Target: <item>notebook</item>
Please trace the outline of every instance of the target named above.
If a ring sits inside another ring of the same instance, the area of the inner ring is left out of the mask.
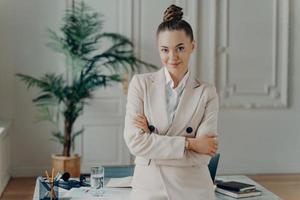
[[[227,190],[239,192],[243,192],[248,190],[252,190],[256,188],[255,185],[249,184],[244,183],[235,181],[229,181],[227,182],[221,182],[217,183],[217,187],[222,189]]]

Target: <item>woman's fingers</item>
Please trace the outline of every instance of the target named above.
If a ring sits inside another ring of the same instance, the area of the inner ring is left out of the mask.
[[[218,143],[215,143],[214,141],[213,146],[215,149],[218,149]]]
[[[142,119],[137,117],[132,120],[135,122],[145,123],[146,122]]]
[[[195,138],[192,146],[192,150],[198,153],[213,156],[215,155],[218,149],[218,137],[216,137],[216,134],[212,133],[207,133],[209,134],[205,134],[198,136],[200,137]]]
[[[216,154],[212,152],[208,154],[211,156],[212,157]]]
[[[214,156],[216,154],[217,150],[218,149],[212,149],[209,153],[210,156]]]
[[[207,137],[213,138],[217,138],[218,136],[218,134],[210,132],[205,134]]]
[[[144,119],[138,116],[134,118],[134,120],[139,121],[144,121]]]
[[[144,121],[142,121],[138,119],[133,119],[133,125],[137,128],[141,129],[145,132],[150,132],[148,126],[148,124]]]
[[[217,145],[213,147],[215,148],[213,149],[218,150],[218,146]]]
[[[147,125],[147,122],[144,121],[140,119],[133,119],[133,122],[140,123],[146,125]]]
[[[218,149],[218,140],[214,138],[213,139],[212,137],[210,142],[212,147],[216,149]]]
[[[145,116],[141,114],[137,114],[137,116],[144,118],[147,118]]]
[[[219,141],[217,137],[213,139],[215,140],[214,141],[217,146],[219,142]]]
[[[138,115],[134,118],[134,120],[142,122],[147,124],[148,123],[146,118],[144,116]]]
[[[137,121],[134,121],[133,124],[138,128],[142,128],[146,126],[142,123]]]
[[[135,118],[134,116],[133,122],[134,126],[141,129],[145,132],[149,132],[148,123],[147,119],[144,115],[138,114],[137,114]]]
[[[209,152],[208,155],[213,156],[215,155],[218,149],[218,145],[219,144],[215,143],[215,141],[211,141],[211,143],[210,147],[208,151]]]
[[[143,115],[137,114],[136,118],[141,118],[139,119],[147,120],[145,116]]]
[[[212,146],[212,150],[213,148],[216,152],[218,149],[218,145],[214,144]]]

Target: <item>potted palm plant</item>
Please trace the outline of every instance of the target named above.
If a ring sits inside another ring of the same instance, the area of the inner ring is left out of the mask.
[[[139,67],[156,68],[156,67],[137,58],[133,52],[134,45],[130,40],[118,33],[109,33],[101,32],[103,22],[100,15],[92,11],[83,1],[79,2],[73,1],[71,8],[66,9],[62,24],[59,33],[49,29],[49,37],[51,40],[47,45],[56,51],[65,55],[67,59],[67,69],[65,74],[46,73],[41,77],[37,78],[24,74],[16,74],[26,84],[28,89],[32,87],[37,87],[40,91],[39,95],[33,99],[41,114],[41,119],[50,121],[54,126],[52,133],[54,139],[63,145],[63,150],[61,154],[52,156],[52,164],[56,171],[69,171],[73,177],[79,176],[80,172],[80,157],[76,155],[71,155],[71,147],[74,147],[74,139],[84,130],[73,130],[74,124],[81,114],[88,99],[92,98],[92,94],[97,88],[106,86],[114,82],[119,82],[123,81],[122,74],[130,73],[139,71]],[[108,47],[104,49],[99,46],[101,41],[109,42]],[[63,121],[63,129],[59,125],[60,121]]]

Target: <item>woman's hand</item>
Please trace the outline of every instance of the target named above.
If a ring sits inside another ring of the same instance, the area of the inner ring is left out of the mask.
[[[212,156],[214,156],[218,149],[218,139],[216,134],[212,133],[208,133],[206,134],[199,136],[201,137],[193,138],[187,138],[188,142],[189,142],[188,149],[189,149],[201,154],[206,154]]]
[[[148,123],[147,118],[143,115],[138,114],[133,120],[133,122],[134,126],[142,130],[143,130],[144,133],[150,133],[150,131],[148,127]]]

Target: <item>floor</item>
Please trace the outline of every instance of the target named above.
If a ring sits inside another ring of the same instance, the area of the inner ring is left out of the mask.
[[[266,175],[253,175],[249,176],[249,177],[257,182],[274,193],[275,194],[284,200],[300,200],[300,174],[287,174],[281,175],[275,174],[273,175],[270,174]]]
[[[267,174],[269,175],[250,175],[248,176],[277,195],[284,200],[300,200],[300,174],[295,174],[273,175]],[[32,197],[35,185],[35,178],[12,178],[9,183],[4,192],[0,200],[32,200]]]
[[[0,200],[32,200],[34,190],[35,186],[35,182],[36,178],[31,177],[29,178],[11,178]]]

